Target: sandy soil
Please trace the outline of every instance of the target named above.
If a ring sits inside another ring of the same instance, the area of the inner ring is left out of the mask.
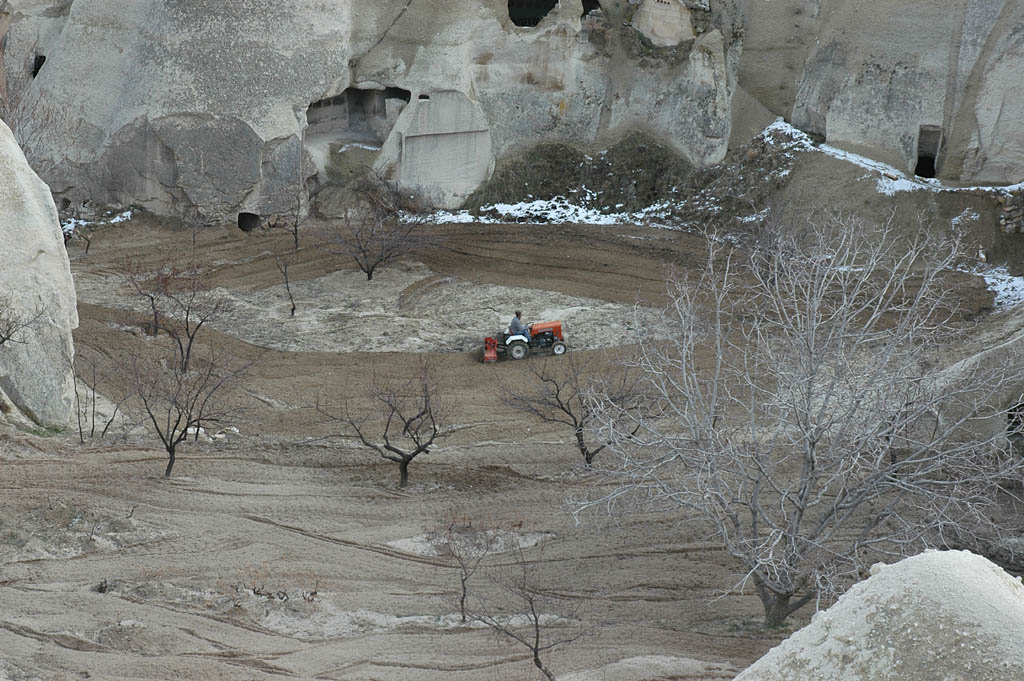
[[[685,234],[628,227],[514,226],[444,226],[447,246],[390,267],[368,283],[351,266],[310,242],[290,271],[300,312],[291,319],[271,251],[284,248],[286,235],[244,234],[232,228],[213,228],[199,235],[196,256],[215,268],[214,279],[232,311],[206,338],[237,359],[259,358],[242,385],[245,399],[231,433],[181,449],[172,479],[161,477],[166,458],[155,439],[106,437],[6,435],[0,441],[4,512],[0,517],[0,679],[327,679],[404,681],[537,679],[526,650],[459,620],[451,595],[458,583],[452,562],[424,545],[424,535],[454,516],[508,528],[534,566],[545,592],[579,604],[597,633],[553,650],[548,664],[561,679],[610,681],[729,679],[789,633],[762,629],[759,601],[751,594],[716,597],[736,580],[734,564],[707,540],[705,527],[658,515],[576,525],[563,510],[566,497],[582,487],[570,433],[504,410],[495,391],[495,379],[520,376],[539,358],[483,366],[478,344],[520,306],[528,318],[562,317],[573,349],[599,361],[611,354],[634,320],[633,307],[659,304],[665,267],[702,259],[701,241]],[[437,359],[456,409],[457,430],[436,450],[412,462],[409,488],[397,488],[397,468],[335,434],[312,407],[318,395],[329,403],[359,392],[374,373],[403,374],[422,353]],[[170,252],[189,257],[191,233],[140,219],[96,233],[87,256],[81,243],[71,245],[82,320],[76,339],[82,367],[97,362],[102,392],[113,398],[123,386],[115,370],[122,347],[139,340],[138,322],[116,273],[127,256],[153,261]]]

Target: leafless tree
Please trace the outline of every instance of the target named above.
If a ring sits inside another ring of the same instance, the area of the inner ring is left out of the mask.
[[[424,234],[425,218],[407,210],[415,199],[406,195],[393,183],[372,175],[360,183],[354,191],[356,200],[346,213],[344,218],[327,229],[326,238],[334,253],[353,259],[361,271],[371,280],[377,269],[397,259],[429,246],[435,242]]]
[[[285,252],[275,252],[273,256],[276,266],[283,278],[286,292],[290,302],[290,316],[294,316],[296,311],[296,306],[294,297],[290,285],[290,267],[295,262],[298,252],[297,250],[289,250]]]
[[[168,455],[168,462],[164,476],[170,477],[175,461],[178,446],[187,440],[190,434],[198,434],[199,429],[223,422],[235,413],[228,393],[252,364],[230,368],[222,358],[212,351],[188,371],[182,370],[174,353],[155,360],[145,359],[140,351],[130,358],[127,367],[130,394],[154,433],[159,439]]]
[[[743,570],[737,588],[751,581],[763,604],[766,624],[777,625],[809,601],[833,597],[873,561],[907,555],[929,545],[970,542],[996,531],[987,513],[1004,481],[1020,480],[1022,460],[1009,453],[1004,432],[1007,416],[1024,378],[1011,348],[944,369],[936,360],[966,330],[946,276],[959,260],[962,246],[953,238],[938,238],[923,231],[902,238],[892,223],[874,229],[850,217],[831,215],[817,220],[802,240],[783,235],[746,253],[709,239],[710,256],[702,273],[672,279],[661,327],[640,335],[637,362],[655,409],[631,423],[612,402],[598,417],[610,451],[592,496],[578,501],[577,512],[600,507],[615,514],[635,503],[647,507],[671,507],[706,518]]]
[[[205,325],[223,315],[226,310],[227,302],[217,296],[209,282],[207,272],[197,263],[190,263],[182,267],[173,269],[163,292],[169,314],[164,316],[161,326],[175,342],[178,352],[178,365],[183,372],[189,371],[193,348],[198,334]]]
[[[489,565],[485,569],[486,583],[477,582],[470,590],[467,611],[469,619],[484,624],[497,634],[519,643],[530,651],[534,666],[550,681],[555,681],[555,676],[542,658],[554,648],[578,640],[592,632],[582,619],[584,608],[588,601],[584,598],[559,596],[561,589],[543,583],[538,568],[539,562],[528,558],[522,548],[517,545],[513,550],[512,559],[506,563]]]
[[[228,303],[216,295],[209,281],[208,272],[199,264],[191,262],[178,267],[170,259],[154,266],[135,261],[127,261],[121,268],[123,279],[145,302],[152,316],[152,335],[156,335],[162,330],[172,338],[178,350],[177,366],[186,373],[189,369],[192,352],[197,336],[205,325],[223,315]]]
[[[75,390],[76,414],[80,443],[84,444],[86,439],[96,437],[97,425],[102,425],[99,438],[105,438],[119,416],[124,417],[122,409],[129,396],[124,394],[117,401],[112,403],[112,408],[109,414],[101,415],[98,408],[99,396],[99,378],[96,360],[84,360],[79,349],[79,355],[72,363],[72,372]],[[81,385],[84,385],[85,399],[83,405]],[[128,428],[124,429],[126,436]],[[78,366],[82,366],[81,372]]]
[[[529,366],[529,385],[523,385],[511,379],[498,379],[502,401],[505,405],[545,422],[563,424],[573,430],[577,447],[587,466],[607,445],[594,442],[595,434],[591,427],[596,410],[603,409],[606,417],[609,413],[606,407],[608,402],[615,404],[623,414],[643,409],[643,395],[638,381],[639,373],[625,366],[598,366],[595,359],[585,357],[579,353],[569,353],[566,357]],[[601,403],[589,398],[594,393],[602,395]],[[629,420],[636,427],[640,420],[634,417]]]
[[[167,294],[174,280],[178,275],[177,269],[169,259],[155,266],[136,260],[127,260],[120,267],[121,277],[125,282],[139,297],[143,299],[153,319],[149,329],[151,336],[157,336],[161,328],[162,317],[167,301]]]
[[[6,344],[22,343],[21,334],[42,316],[42,311],[32,315],[17,312],[9,298],[0,297],[0,348]]]
[[[449,434],[447,423],[449,410],[437,376],[438,368],[426,359],[420,361],[414,376],[405,380],[395,378],[375,376],[366,393],[365,401],[370,405],[363,413],[355,413],[347,400],[344,404],[340,415],[336,415],[323,405],[317,404],[318,413],[343,425],[363,446],[375,451],[383,458],[398,464],[400,476],[399,486],[403,488],[408,485],[408,466],[419,455],[428,453],[438,440]]]
[[[469,590],[469,581],[487,557],[500,547],[501,528],[488,527],[483,525],[475,525],[470,518],[454,514],[444,522],[443,526],[428,533],[428,539],[436,548],[442,557],[452,560],[457,568],[460,585],[458,596],[458,604],[461,618],[464,623],[468,620],[466,607]]]

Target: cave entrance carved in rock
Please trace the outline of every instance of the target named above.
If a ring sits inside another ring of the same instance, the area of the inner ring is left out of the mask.
[[[305,149],[315,161],[318,172],[325,172],[331,158],[332,145],[337,151],[358,150],[362,153],[378,151],[390,133],[400,113],[411,100],[412,92],[401,88],[365,89],[350,87],[340,94],[311,103],[306,111],[307,127],[304,136]]]
[[[262,222],[261,218],[258,214],[247,212],[240,212],[237,217],[237,227],[244,232],[250,232],[260,227]]]
[[[925,178],[935,178],[940,165],[943,137],[943,131],[940,126],[928,125],[921,125],[919,131],[917,158],[914,175]]]
[[[511,21],[517,26],[534,27],[558,4],[558,0],[508,0],[508,10]]]
[[[585,17],[596,11],[600,11],[602,9],[599,0],[583,0],[583,17]]]

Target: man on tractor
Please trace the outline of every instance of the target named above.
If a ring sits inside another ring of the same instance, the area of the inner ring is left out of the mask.
[[[521,320],[521,311],[516,310],[515,315],[509,323],[509,335],[524,335],[529,343],[531,337],[529,326],[525,325]]]

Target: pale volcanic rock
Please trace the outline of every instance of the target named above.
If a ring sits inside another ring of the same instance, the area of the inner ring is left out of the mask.
[[[599,143],[639,126],[658,135],[699,168],[722,160],[727,149],[734,48],[714,26],[703,31],[689,59],[641,61],[621,46],[625,3],[610,0],[584,23],[582,0],[561,0],[535,27],[513,25],[506,0],[379,1],[249,0],[243,3],[212,3],[201,0],[138,0],[128,3],[105,0],[10,0],[4,57],[11,83],[23,88],[45,120],[45,140],[32,150],[47,161],[44,176],[59,197],[79,206],[86,199],[138,205],[159,213],[195,218],[232,218],[241,211],[265,215],[289,210],[298,188],[316,173],[324,181],[349,149],[374,150],[377,170],[432,198],[439,206],[453,208],[490,175],[497,157],[546,139],[564,139],[583,144]],[[690,37],[689,9],[679,4],[676,35]],[[34,78],[29,74],[40,56],[47,57]]]
[[[6,313],[30,324],[16,335],[15,340],[0,346],[0,390],[25,414],[38,424],[50,427],[65,427],[70,419],[74,395],[72,367],[73,356],[72,331],[78,324],[75,289],[54,202],[48,188],[29,167],[9,128],[0,121],[0,250],[0,297],[9,302],[12,309]]]
[[[970,679],[974,681],[1001,681],[1024,678],[1024,585],[988,560],[966,551],[929,551],[891,565],[877,564],[868,580],[854,586],[829,609],[815,615],[810,624],[788,638],[739,675],[735,681],[867,681],[930,681],[934,679]]]
[[[777,115],[781,115],[802,130],[823,136],[829,143],[864,149],[873,157],[914,173],[920,155],[936,154],[938,178],[974,183],[1011,184],[1024,180],[1024,103],[1017,93],[1024,68],[1024,4],[999,0],[951,0],[945,3],[862,0],[841,3],[818,0],[781,0],[748,4],[738,85]]]
[[[643,33],[653,44],[660,47],[675,46],[687,40],[695,39],[695,35],[692,27],[689,9],[679,0],[644,0],[637,11],[632,20],[633,26]]]

